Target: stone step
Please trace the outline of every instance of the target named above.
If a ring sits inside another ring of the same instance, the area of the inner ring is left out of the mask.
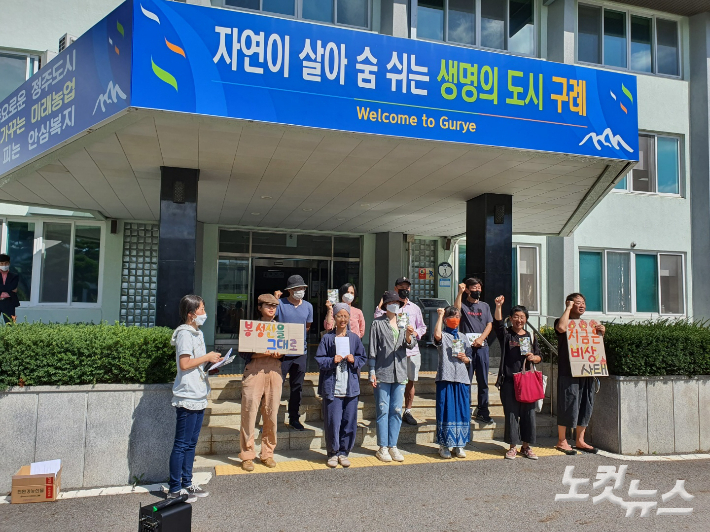
[[[230,453],[235,455],[240,451],[239,426],[222,426],[220,427],[203,427],[197,447],[197,454],[201,455]],[[297,450],[323,448],[323,421],[305,421],[306,431],[297,431],[280,423],[277,435],[277,450]],[[418,426],[402,425],[399,440],[400,444],[413,443],[434,443],[436,426],[434,418],[424,418]],[[493,423],[484,426],[474,421],[471,423],[472,441],[502,439],[504,430],[504,421],[502,416],[493,416]],[[376,446],[376,426],[374,420],[363,420],[358,422],[356,445]],[[556,433],[556,418],[547,415],[537,414],[537,436],[542,437],[553,437]],[[261,442],[257,436],[257,446]]]
[[[241,417],[241,403],[237,401],[211,401],[205,413],[202,426],[239,426]],[[435,394],[416,395],[412,407],[412,412],[415,418],[435,418],[436,401]],[[322,403],[320,397],[302,397],[300,412],[302,421],[322,421]],[[358,402],[358,420],[365,419],[374,419],[376,415],[376,404],[373,396],[361,396]],[[494,395],[490,399],[490,416],[503,415],[503,409],[498,396]],[[287,411],[287,400],[282,400],[279,407],[278,422],[285,422]]]

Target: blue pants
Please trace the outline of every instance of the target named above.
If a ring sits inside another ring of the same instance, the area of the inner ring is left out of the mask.
[[[323,417],[325,421],[324,427],[327,452],[328,457],[339,455],[347,456],[354,446],[356,437],[358,404],[359,397],[335,397],[332,399],[323,398]]]
[[[174,493],[191,485],[192,481],[192,472],[196,446],[199,436],[203,420],[204,410],[190,410],[178,407],[176,411],[177,418],[174,443],[170,458],[169,466],[170,470],[169,491]]]
[[[474,369],[477,388],[477,395],[478,402],[477,407],[478,411],[477,414],[488,418],[490,414],[489,409],[488,376],[489,372],[489,347],[486,345],[475,350],[474,358]]]
[[[377,439],[378,446],[383,447],[396,447],[402,422],[402,415],[401,411],[404,398],[405,384],[393,383],[384,383],[378,382],[375,389],[376,411]]]

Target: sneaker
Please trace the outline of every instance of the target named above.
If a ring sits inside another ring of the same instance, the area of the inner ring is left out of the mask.
[[[183,489],[185,489],[191,494],[197,497],[207,497],[209,494],[209,492],[203,489],[197,484],[193,482],[192,483],[192,484],[186,488]]]
[[[477,415],[475,418],[475,420],[481,423],[488,424],[490,424],[494,422],[490,416]]]
[[[440,446],[438,451],[440,456],[445,459],[450,459],[452,455],[448,447],[444,446]]]
[[[254,465],[252,460],[246,460],[242,461],[242,469],[246,471],[250,472],[254,471]]]
[[[278,465],[272,457],[268,457],[268,458],[263,459],[262,458],[261,463],[267,467],[272,468],[274,468]]]
[[[186,503],[193,503],[197,501],[197,497],[195,495],[191,494],[185,489],[181,489],[180,491],[176,492],[168,492],[166,499],[175,499],[183,495],[187,495]]]
[[[391,462],[392,458],[387,447],[380,447],[378,451],[376,453],[376,459],[377,457],[380,461],[387,462]]]
[[[339,460],[337,455],[332,455],[334,456],[329,457],[326,463],[327,466],[331,468],[336,468],[338,464]]]
[[[516,448],[514,447],[507,451],[505,455],[505,459],[509,459],[511,460],[516,458],[517,452]]]
[[[465,458],[466,456],[466,454],[463,448],[461,447],[454,447],[454,456],[457,458]]]
[[[532,450],[529,446],[525,447],[521,447],[521,454],[525,457],[532,460],[538,460],[538,457]]]
[[[397,462],[404,462],[404,457],[401,453],[396,446],[389,448],[389,453],[392,459],[393,460]]]
[[[351,464],[348,457],[344,455],[341,455],[337,458],[339,458],[339,462],[341,466],[345,468],[350,467]]]
[[[294,420],[292,419],[289,424],[293,429],[300,431],[304,431],[305,429],[304,425],[297,419]]]
[[[405,412],[402,417],[403,422],[407,423],[407,424],[415,426],[419,424],[418,423],[417,421],[413,416],[410,411],[405,411]]]

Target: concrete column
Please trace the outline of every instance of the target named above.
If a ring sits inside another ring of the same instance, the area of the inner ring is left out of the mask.
[[[160,227],[156,305],[156,325],[174,328],[180,323],[178,307],[180,299],[185,295],[195,293],[196,286],[195,281],[197,241],[197,202],[199,170],[169,167],[161,167],[160,220]]]
[[[482,299],[490,305],[493,311],[495,307],[494,298],[504,294],[506,301],[502,310],[505,316],[511,307],[512,297],[512,195],[490,194],[481,195],[467,201],[466,216],[466,268],[465,277],[477,277],[483,281]]]
[[[381,0],[380,5],[380,33],[391,36],[409,38],[409,13],[410,5],[409,0]]]
[[[576,0],[553,0],[547,7],[547,60],[563,63],[572,64],[575,62],[575,36],[576,4]]]
[[[710,263],[707,259],[710,254],[710,138],[709,124],[710,120],[710,70],[708,66],[710,59],[710,13],[706,12],[690,17],[690,166],[693,178],[689,179],[692,217],[691,232],[691,255],[693,278],[692,288],[693,304],[692,315],[696,318],[710,319]]]
[[[563,314],[565,306],[564,301],[567,295],[575,291],[575,276],[574,271],[575,255],[574,236],[568,237],[547,237],[546,241],[547,255],[547,296],[547,315],[559,317]]]
[[[375,269],[374,300],[376,305],[384,292],[392,289],[397,278],[404,276],[409,276],[409,272],[403,271],[402,266],[405,261],[405,254],[404,237],[403,233],[376,233],[375,256]]]

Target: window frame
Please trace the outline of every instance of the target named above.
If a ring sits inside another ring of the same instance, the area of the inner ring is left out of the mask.
[[[251,13],[257,13],[263,15],[302,21],[310,23],[327,25],[353,29],[364,31],[373,31],[373,0],[367,0],[368,12],[367,17],[368,23],[367,27],[350,25],[337,22],[337,6],[338,0],[331,0],[333,5],[333,22],[327,22],[302,18],[302,8],[303,0],[293,0],[295,5],[295,15],[289,15],[264,11],[263,8],[263,0],[259,0],[259,10],[228,5],[225,0],[220,0],[219,7],[226,9]]]
[[[654,158],[655,156],[654,166],[655,192],[633,190],[633,181],[631,177],[633,168],[623,177],[626,179],[626,187],[621,189],[614,187],[611,192],[622,194],[661,196],[680,198],[684,198],[684,187],[685,189],[684,174],[683,154],[684,148],[683,138],[681,135],[669,134],[663,134],[640,131],[638,135],[641,135],[653,137],[654,147]],[[677,141],[678,149],[677,167],[678,173],[678,193],[664,192],[658,192],[658,137],[666,139],[671,139]]]
[[[39,55],[16,51],[3,48],[0,48],[0,54],[10,56],[14,56],[20,58],[24,57],[26,61],[25,76],[25,81],[26,81],[39,71],[41,58]],[[20,87],[18,86],[15,90]]]
[[[539,0],[533,0],[533,21],[534,31],[533,54],[527,54],[509,51],[509,32],[510,0],[505,0],[504,43],[505,41],[505,49],[501,49],[485,47],[480,44],[481,40],[481,0],[471,0],[475,2],[475,44],[460,43],[455,41],[449,41],[448,36],[449,4],[449,0],[444,0],[443,41],[418,37],[418,0],[411,0],[412,10],[412,39],[428,42],[443,43],[451,45],[490,51],[524,57],[530,57],[535,58],[539,57],[540,43],[540,27],[541,21]]]
[[[515,304],[522,305],[520,288],[521,284],[520,259],[520,248],[531,248],[535,250],[536,277],[535,281],[536,291],[536,306],[537,310],[531,310],[528,308],[529,314],[536,315],[541,315],[541,250],[539,245],[522,243],[513,243],[513,247],[516,251],[516,264],[517,290],[517,295]]]
[[[577,64],[598,68],[622,71],[639,75],[657,76],[672,79],[683,79],[682,26],[682,18],[665,13],[661,15],[641,9],[629,8],[625,5],[606,2],[596,2],[592,0],[578,1],[575,16],[575,60]],[[607,9],[611,11],[621,12],[625,13],[626,43],[626,61],[627,67],[604,65],[604,13]],[[601,63],[592,63],[579,60],[579,6],[598,8],[602,9],[600,33],[600,55]],[[652,55],[652,69],[650,73],[631,69],[631,16],[652,19],[652,41],[651,45]],[[657,19],[675,22],[678,28],[677,37],[677,49],[678,75],[665,74],[658,71],[657,34]]]
[[[686,252],[652,250],[645,250],[609,248],[579,247],[577,251],[577,264],[579,264],[579,252],[586,252],[603,253],[602,290],[603,298],[602,311],[588,311],[587,314],[598,316],[620,316],[626,318],[638,316],[646,317],[656,315],[660,317],[682,317],[687,316],[688,308],[686,256]],[[629,259],[631,312],[609,311],[607,288],[608,278],[607,271],[608,267],[607,258],[608,253],[629,253]],[[681,258],[682,292],[682,313],[667,313],[661,312],[661,287],[660,262],[661,256],[672,256]],[[637,312],[636,273],[636,255],[650,255],[655,256],[657,269],[656,279],[658,312]],[[580,278],[581,272],[578,267],[575,283],[576,288],[580,290]]]
[[[106,236],[106,224],[100,221],[90,220],[64,219],[60,217],[42,218],[7,216],[0,218],[2,225],[2,233],[0,237],[0,247],[3,253],[7,253],[8,239],[8,222],[34,223],[35,227],[33,251],[32,278],[30,282],[31,289],[30,300],[22,302],[22,306],[26,308],[56,309],[75,308],[82,308],[93,309],[102,307]],[[71,244],[69,262],[69,270],[67,296],[67,302],[63,303],[59,302],[44,303],[40,301],[40,285],[42,273],[42,265],[44,249],[44,223],[64,223],[71,224]],[[76,225],[96,227],[100,228],[99,254],[98,291],[96,303],[72,302],[76,229]]]

